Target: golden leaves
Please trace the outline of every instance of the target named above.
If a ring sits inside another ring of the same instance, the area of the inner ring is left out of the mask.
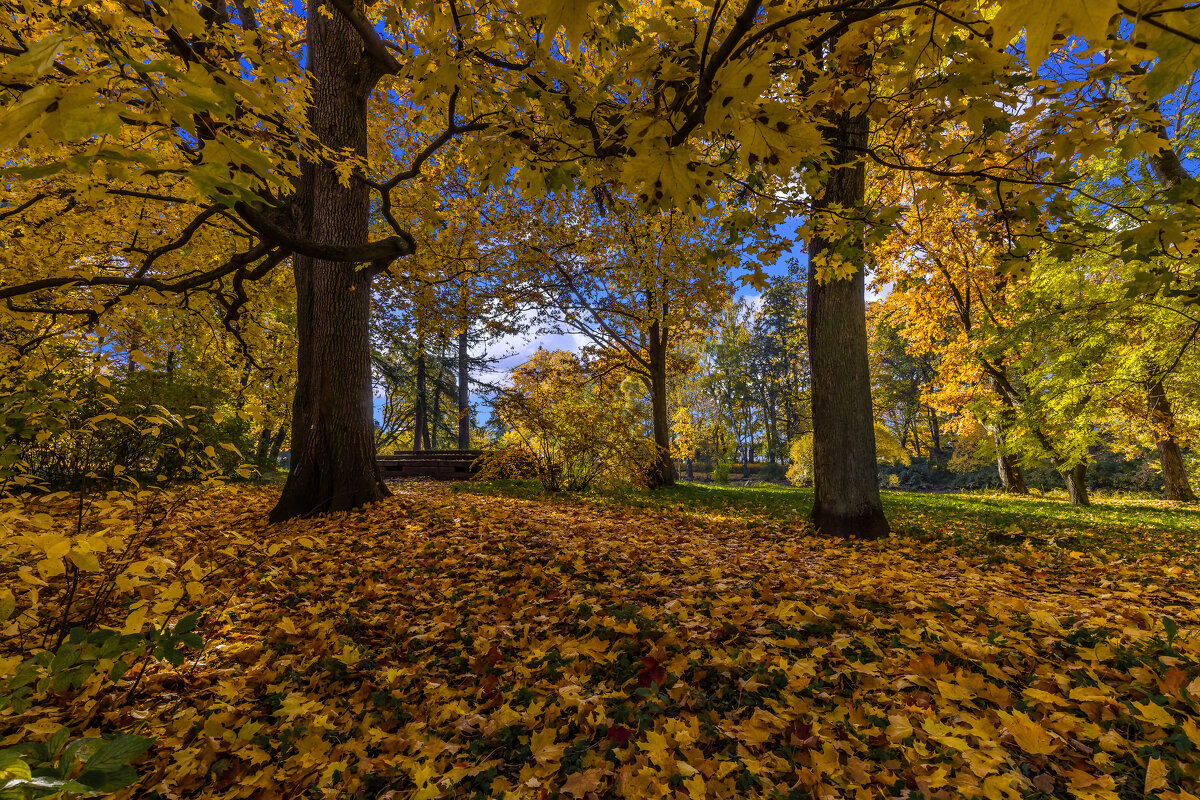
[[[1049,732],[1023,712],[1017,711],[1010,714],[999,710],[998,715],[1020,748],[1031,755],[1043,755],[1053,753],[1057,748],[1057,744]]]
[[[1070,34],[1082,37],[1094,45],[1099,45],[1105,40],[1111,21],[1120,11],[1118,0],[1069,0],[1048,4],[1042,0],[1008,0],[1002,3],[992,22],[995,43],[1002,45],[1010,41],[1024,28],[1027,54],[1031,67],[1037,68],[1049,52],[1054,35],[1062,27]]]
[[[160,558],[186,564],[197,550],[229,552],[222,572],[190,578],[208,590],[181,600],[208,615],[205,652],[178,670],[152,668],[128,701],[97,712],[105,725],[128,716],[159,739],[148,779],[174,793],[227,798],[275,794],[390,794],[395,800],[449,796],[570,797],[772,797],[795,789],[811,796],[889,796],[897,784],[931,797],[1021,798],[1036,792],[1082,798],[1197,790],[1199,640],[1194,635],[1200,591],[1190,565],[1155,557],[1115,565],[1112,557],[1039,548],[995,563],[904,537],[869,546],[819,540],[803,524],[585,503],[525,501],[404,483],[393,498],[365,510],[266,528],[270,491],[229,491],[162,536]],[[24,725],[75,712],[94,698],[64,691],[11,724]],[[1160,620],[1167,606],[1179,627],[1168,653]],[[153,604],[141,603],[125,630],[145,630]],[[255,542],[251,559],[232,542]]]

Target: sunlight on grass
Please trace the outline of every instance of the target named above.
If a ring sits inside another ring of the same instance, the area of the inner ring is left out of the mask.
[[[1054,497],[1025,497],[988,493],[943,494],[937,493],[883,492],[884,503],[894,534],[932,541],[938,540],[961,547],[999,549],[1033,543],[1077,550],[1092,549],[1116,550],[1133,555],[1147,551],[1195,559],[1200,545],[1200,508],[1158,500],[1113,496],[1096,498],[1090,507],[1077,507]],[[536,481],[502,481],[460,485],[454,491],[525,498],[539,497],[558,503],[598,503],[702,514],[715,514],[791,523],[804,523],[812,509],[812,489],[768,485],[752,487],[689,483],[650,492],[624,487],[578,494],[543,495]]]

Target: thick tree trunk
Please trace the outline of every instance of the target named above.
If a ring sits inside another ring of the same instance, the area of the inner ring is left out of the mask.
[[[299,351],[289,475],[280,499],[270,516],[272,522],[325,512],[353,509],[388,495],[375,461],[373,404],[369,350],[370,276],[355,265],[292,255],[296,286]],[[310,121],[325,145],[333,149],[348,149],[365,157],[367,149],[367,98],[374,82],[364,67],[361,38],[341,15],[320,8],[320,0],[310,0],[308,11],[309,68],[314,79]],[[316,242],[352,246],[368,242],[369,202],[367,187],[355,180],[344,186],[328,164],[304,164],[301,191],[305,206],[302,233]]]
[[[819,235],[809,237],[808,329],[810,356],[813,435],[814,493],[813,520],[820,532],[831,535],[872,539],[885,536],[890,532],[879,494],[865,317],[865,256],[851,278],[818,281],[817,266],[836,244]],[[861,205],[865,195],[865,171],[862,163],[853,163],[867,145],[868,123],[866,115],[840,116],[833,129],[837,163],[846,165],[832,172],[817,209],[836,205],[850,210]],[[863,245],[860,233],[852,233],[854,250],[861,252]]]
[[[1173,409],[1167,396],[1162,377],[1159,376],[1146,381],[1147,400],[1150,413],[1150,420],[1155,432],[1157,448],[1164,481],[1164,497],[1168,500],[1187,502],[1196,502],[1197,498],[1191,487],[1187,476],[1178,442],[1173,433],[1176,427]]]
[[[1090,505],[1086,481],[1086,475],[1087,469],[1086,464],[1081,463],[1069,469],[1059,470],[1066,483],[1069,500],[1072,505],[1083,506]]]
[[[670,423],[668,411],[667,382],[667,332],[661,328],[660,322],[656,321],[651,327],[648,338],[649,374],[649,388],[652,410],[652,427],[656,454],[654,482],[664,486],[674,485],[676,481],[674,465],[671,455],[670,432]]]
[[[693,461],[690,455],[686,459],[686,476],[688,480],[694,480],[694,475]]]
[[[1025,494],[1029,493],[1022,471],[1014,458],[1007,452],[1004,438],[999,429],[994,427],[991,430],[997,453],[997,465],[1001,489],[1004,493]]]
[[[457,377],[458,445],[458,450],[470,450],[470,417],[468,373],[469,357],[467,333],[464,329],[458,336],[458,373]]]

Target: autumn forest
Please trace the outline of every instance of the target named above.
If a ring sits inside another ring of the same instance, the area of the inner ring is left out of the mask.
[[[0,798],[186,798],[954,800],[1200,800],[1200,2],[1175,0],[0,0]]]

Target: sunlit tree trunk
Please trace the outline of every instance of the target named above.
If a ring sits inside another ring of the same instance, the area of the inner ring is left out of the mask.
[[[999,399],[1002,405],[998,424],[989,426],[997,452],[997,465],[1001,489],[1004,493],[1023,494],[1029,493],[1023,474],[1015,458],[1009,451],[1007,440],[1007,433],[1014,416],[1010,399],[1004,390],[1001,379],[992,373],[989,377],[989,383],[993,392]],[[1006,368],[1002,366],[998,368],[1004,376]]]
[[[1173,433],[1175,429],[1175,418],[1161,375],[1145,382],[1151,422],[1156,433],[1156,445],[1160,460],[1164,483],[1164,497],[1169,500],[1185,502],[1195,502],[1197,498],[1190,485],[1183,461],[1180,447]]]
[[[1087,469],[1086,464],[1079,464],[1067,469],[1060,470],[1066,484],[1069,500],[1072,505],[1085,506],[1090,505],[1086,481],[1086,475]]]
[[[1028,494],[1028,489],[1022,472],[1012,455],[1007,452],[1007,447],[1003,435],[998,427],[992,426],[990,430],[997,453],[997,466],[1001,489],[1004,493],[1023,494]]]
[[[388,495],[375,460],[369,342],[370,274],[351,263],[331,262],[294,254],[293,259],[297,297],[298,366],[289,475],[280,499],[270,515],[272,521],[355,508]],[[312,76],[311,127],[331,150],[348,150],[365,158],[367,150],[367,100],[375,81],[363,63],[361,38],[342,16],[321,8],[321,0],[310,0],[308,10],[308,66]],[[367,187],[356,180],[344,184],[327,163],[305,163],[300,180],[303,215],[300,232],[315,242],[351,246],[368,242],[369,200]]]
[[[1166,395],[1161,376],[1147,382],[1147,391],[1152,423],[1158,433],[1156,443],[1164,479],[1164,495],[1166,499],[1187,502],[1195,502],[1197,498],[1189,483],[1178,443],[1172,433],[1175,421],[1172,408]],[[1165,147],[1148,157],[1148,162],[1155,177],[1164,188],[1170,190],[1191,177],[1177,151],[1171,147]],[[1166,131],[1160,126],[1153,130],[1160,135],[1163,141],[1167,141]],[[1152,107],[1157,111],[1157,104]]]
[[[862,256],[855,273],[847,279],[818,281],[815,263],[837,244],[815,235],[809,238],[808,332],[810,355],[813,431],[814,496],[813,521],[823,534],[872,539],[885,536],[890,532],[879,494],[868,359],[868,342],[865,318],[865,258],[861,233],[853,233],[852,248]],[[865,167],[855,161],[867,147],[868,125],[866,115],[840,116],[833,127],[836,163],[844,165],[833,171],[821,197],[815,203],[817,210],[837,206],[849,209],[860,207],[865,198]]]

